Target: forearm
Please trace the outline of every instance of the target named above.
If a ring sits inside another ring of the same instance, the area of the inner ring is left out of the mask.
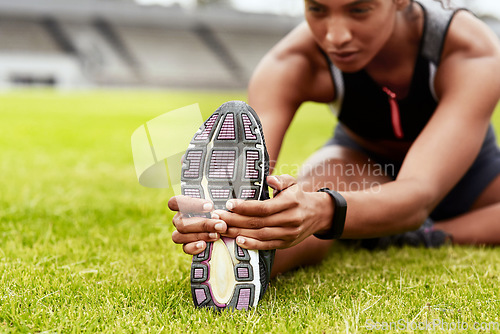
[[[276,121],[271,114],[263,112],[258,113],[262,123],[265,138],[266,146],[269,155],[271,172],[276,162],[277,161],[286,129],[283,130],[281,126],[277,126]]]
[[[294,108],[285,108],[280,106],[276,106],[269,103],[266,104],[261,100],[254,98],[249,100],[259,117],[263,128],[264,136],[267,150],[269,155],[270,169],[270,173],[272,173],[277,160],[286,131],[292,119],[295,112]]]
[[[376,237],[400,233],[418,228],[428,216],[431,210],[433,199],[428,190],[420,185],[415,180],[401,180],[388,183],[361,191],[355,192],[341,192],[347,202],[347,213],[344,230],[342,237],[347,239],[366,238]],[[331,203],[325,203],[325,205],[334,205]]]

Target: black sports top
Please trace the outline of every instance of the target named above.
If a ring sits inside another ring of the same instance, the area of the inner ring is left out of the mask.
[[[436,70],[439,64],[445,38],[452,18],[458,9],[443,9],[440,3],[433,0],[418,0],[424,12],[424,27],[418,55],[408,95],[400,100],[388,89],[379,85],[363,70],[353,73],[343,73],[326,57],[329,63],[336,92],[336,99],[331,104],[332,109],[338,118],[339,122],[361,137],[369,139],[380,139],[406,141],[414,141],[429,120],[437,106],[437,99],[434,89],[434,81]]]

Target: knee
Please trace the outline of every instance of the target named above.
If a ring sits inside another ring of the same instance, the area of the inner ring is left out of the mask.
[[[346,165],[348,165],[349,161],[341,158],[331,158],[320,161],[314,162],[307,161],[302,165],[298,175],[298,180],[304,180],[308,178],[315,177],[323,177],[328,178],[339,174],[339,172],[343,171]]]
[[[320,150],[310,159],[305,162],[301,169],[297,179],[305,191],[315,191],[321,188],[326,187],[340,191],[357,191],[369,189],[377,189],[382,184],[391,180],[380,165],[378,165],[372,161],[367,156],[349,149],[338,149],[331,152]],[[317,156],[322,153],[326,153],[323,157]]]
[[[321,188],[326,187],[332,189],[339,189],[338,185],[339,181],[346,182],[344,170],[349,161],[339,158],[324,160],[314,164],[309,164],[306,162],[302,167],[297,178],[298,183],[301,184],[305,191],[315,191]]]

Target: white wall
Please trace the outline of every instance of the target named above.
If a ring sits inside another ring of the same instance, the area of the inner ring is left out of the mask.
[[[87,87],[89,82],[84,78],[79,65],[75,60],[69,57],[62,55],[43,54],[31,55],[23,53],[19,54],[13,53],[2,53],[0,56],[0,88],[5,89],[14,87],[13,79],[18,78],[30,78],[35,81],[54,80],[55,87],[63,89],[69,89]]]

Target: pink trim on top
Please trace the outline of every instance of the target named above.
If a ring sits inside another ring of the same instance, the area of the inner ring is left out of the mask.
[[[394,133],[396,137],[396,138],[401,139],[405,136],[404,135],[401,123],[400,112],[397,102],[396,98],[396,94],[386,87],[382,87],[383,90],[388,96],[391,109],[391,119]]]

